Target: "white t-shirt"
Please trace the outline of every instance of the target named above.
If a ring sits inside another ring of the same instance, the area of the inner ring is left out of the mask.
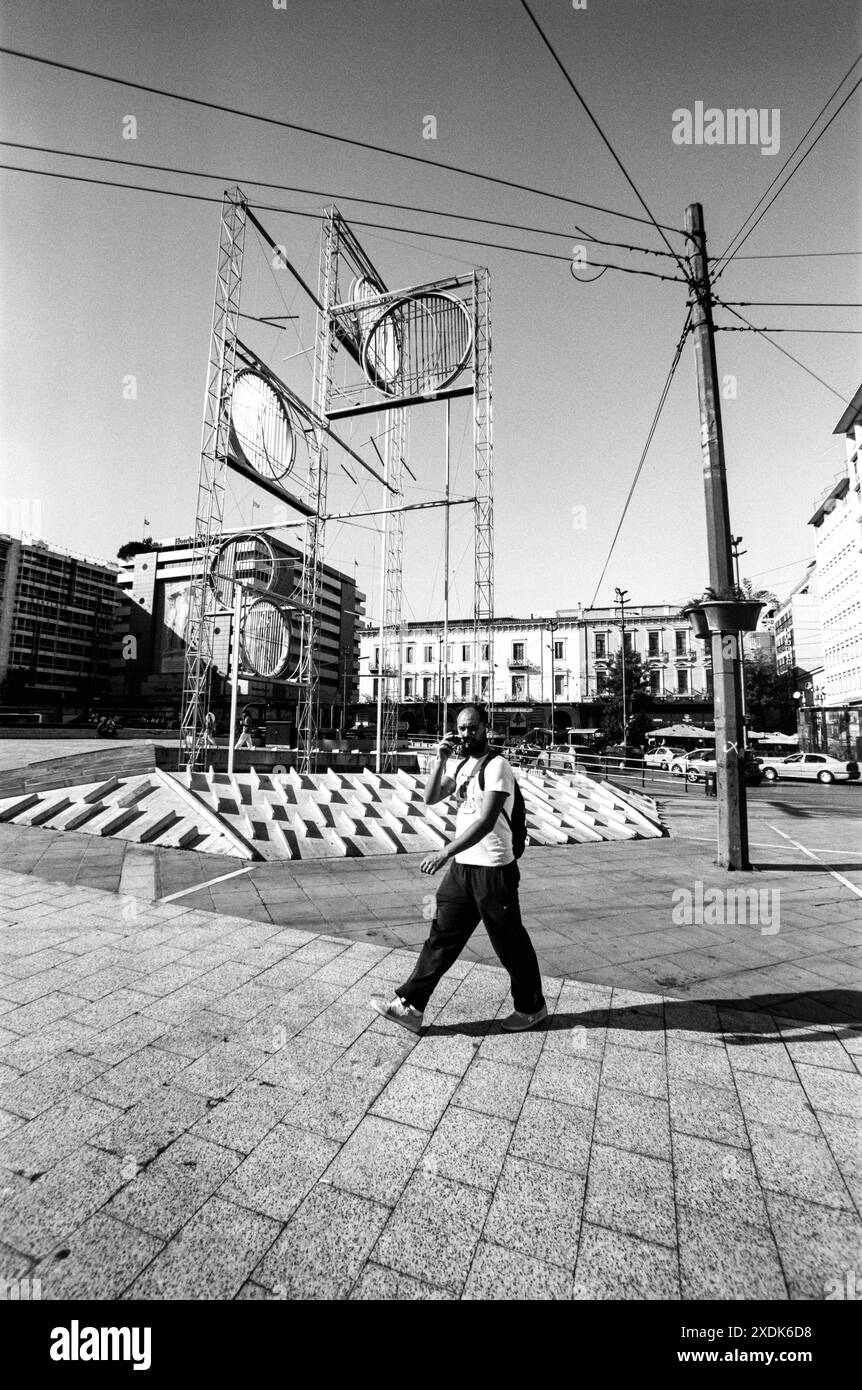
[[[458,837],[480,818],[485,791],[506,792],[506,800],[495,824],[482,840],[455,855],[456,863],[498,867],[514,862],[514,857],[510,824],[514,805],[514,773],[506,758],[498,754],[486,762],[483,775],[484,791],[480,788],[476,770],[482,760],[477,757],[447,759],[446,775],[456,781],[455,801],[456,805],[456,833]]]

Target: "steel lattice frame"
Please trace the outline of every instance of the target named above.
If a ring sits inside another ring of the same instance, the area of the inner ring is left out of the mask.
[[[197,497],[191,585],[185,634],[185,665],[179,757],[179,766],[198,767],[203,763],[205,718],[210,704],[213,661],[213,636],[219,600],[209,575],[213,551],[221,539],[230,427],[230,411],[236,364],[236,342],[247,204],[239,187],[226,192],[222,206],[220,237]]]
[[[385,518],[384,592],[381,610],[379,679],[382,683],[381,771],[397,771],[398,717],[402,662],[402,596],[404,515],[400,504],[403,500],[404,457],[407,447],[407,411],[402,408],[391,413],[386,440],[386,476],[398,492],[399,504],[388,507]]]
[[[489,718],[492,722],[494,699],[494,539],[493,506],[492,397],[490,313],[491,304],[489,271],[483,268],[475,271],[473,277],[473,389],[474,415],[474,595],[474,686],[477,696],[481,696],[481,679],[487,666]],[[488,661],[482,661],[482,647],[486,643],[488,648]]]
[[[325,537],[325,517],[328,469],[327,434],[319,423],[309,438],[309,460],[306,500],[313,513],[306,522],[300,597],[303,605],[299,676],[298,750],[300,772],[314,772],[316,768],[319,716],[319,658],[320,624],[318,605],[320,599]],[[337,293],[342,219],[335,209],[328,209],[324,216],[318,283],[319,309],[316,322],[313,407],[317,422],[325,421],[334,389],[333,366],[336,344],[331,328],[330,309]]]

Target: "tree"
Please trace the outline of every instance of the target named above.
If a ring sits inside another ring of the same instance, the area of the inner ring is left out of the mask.
[[[118,549],[117,556],[120,560],[125,560],[130,559],[140,553],[155,550],[159,548],[157,544],[152,537],[146,537],[142,540],[138,541],[133,540],[126,543]]]
[[[750,727],[758,731],[796,733],[796,714],[792,698],[793,681],[789,674],[780,674],[777,670],[774,660],[763,652],[757,652],[751,656],[747,656],[744,663],[746,713]]]
[[[634,741],[642,736],[644,729],[650,725],[645,716],[650,697],[649,675],[638,653],[627,651],[625,658],[625,681],[626,711],[628,718],[628,741]],[[612,742],[621,741],[623,732],[623,670],[621,653],[616,653],[610,660],[606,671],[599,684],[599,699],[602,707],[601,712],[602,725]]]

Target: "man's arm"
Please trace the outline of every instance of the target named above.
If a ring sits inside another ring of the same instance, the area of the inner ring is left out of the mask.
[[[438,749],[438,760],[427,781],[423,793],[424,804],[434,804],[449,797],[454,793],[456,786],[455,780],[446,774],[446,765],[450,750],[448,744]]]

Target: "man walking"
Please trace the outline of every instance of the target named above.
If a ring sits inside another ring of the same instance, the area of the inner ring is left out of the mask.
[[[425,804],[434,804],[453,795],[457,798],[456,837],[440,851],[423,858],[421,872],[433,875],[446,864],[451,865],[437,893],[436,914],[413,973],[391,1000],[372,995],[371,1004],[383,1016],[417,1034],[422,1029],[424,1009],[435,987],[462,951],[481,918],[492,945],[511,978],[514,1012],[501,1022],[507,1032],[530,1029],[547,1017],[536,953],[521,919],[518,895],[519,872],[513,849],[512,814],[515,801],[515,777],[505,757],[489,750],[485,712],[473,703],[459,711],[456,739],[446,735],[437,748],[437,762],[424,791]]]
[[[235,745],[235,749],[239,749],[253,746],[252,737],[253,724],[251,710],[249,706],[245,706],[243,710],[240,722],[240,735]]]

